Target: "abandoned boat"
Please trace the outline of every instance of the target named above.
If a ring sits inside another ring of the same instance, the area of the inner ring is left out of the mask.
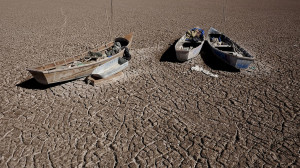
[[[250,64],[254,62],[254,57],[252,56],[245,50],[229,38],[220,32],[213,28],[210,28],[208,32],[208,42],[213,53],[215,55],[220,59],[226,63],[236,68],[237,69],[244,69],[248,68]]]
[[[190,30],[184,35],[179,39],[175,46],[176,56],[178,61],[183,62],[195,57],[199,54],[203,46],[205,39],[204,32],[202,29],[198,28],[194,28]]]
[[[56,61],[34,68],[28,69],[28,71],[32,74],[36,81],[40,83],[45,85],[60,82],[71,80],[87,76],[91,74],[95,68],[115,58],[122,57],[125,49],[131,45],[133,36],[133,32],[123,37],[117,38],[115,40],[104,45],[96,48],[90,51],[85,52],[76,56],[71,57]]]
[[[91,75],[94,77],[99,78],[106,78],[111,76],[123,70],[128,67],[129,64],[127,60],[119,57],[120,58],[116,58],[106,63],[99,66],[93,71]]]

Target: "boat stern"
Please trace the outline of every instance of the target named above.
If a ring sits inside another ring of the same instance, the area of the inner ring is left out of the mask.
[[[176,57],[179,62],[183,62],[188,60],[189,51],[181,50],[176,50]]]
[[[43,71],[34,70],[30,69],[27,70],[32,74],[32,75],[35,80],[39,83],[44,85],[48,85],[49,84],[45,75]]]
[[[246,69],[250,66],[249,65],[253,63],[255,61],[252,59],[237,59],[235,65],[236,68],[239,69]]]

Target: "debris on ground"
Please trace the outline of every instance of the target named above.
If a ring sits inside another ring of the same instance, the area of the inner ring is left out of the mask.
[[[203,72],[203,73],[212,77],[218,78],[217,77],[219,76],[216,74],[214,74],[207,70],[203,69],[203,68],[198,66],[198,65],[195,66],[191,68],[192,71],[196,71]]]

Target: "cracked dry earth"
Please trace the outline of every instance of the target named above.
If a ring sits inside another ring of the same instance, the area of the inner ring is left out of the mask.
[[[96,87],[85,84],[83,79],[50,86],[41,86],[32,79],[26,68],[40,65],[47,62],[80,53],[110,40],[107,20],[110,20],[110,2],[106,0],[91,0],[87,1],[73,0],[58,1],[36,0],[25,1],[11,0],[0,0],[0,39],[1,73],[0,106],[0,167],[289,167],[299,167],[300,143],[299,72],[300,2],[295,0],[282,1],[278,0],[228,0],[225,9],[225,23],[223,16],[223,0],[206,1],[202,0],[178,1],[170,0],[136,0],[114,1],[113,36],[121,36],[132,31],[135,35],[131,50],[132,58],[129,69],[125,70],[123,76],[112,81]],[[207,30],[212,26],[224,32],[256,57],[255,63],[248,69],[237,72],[224,65],[213,57],[205,45],[201,55],[189,61],[182,63],[174,62],[174,42],[188,29],[198,25]],[[220,76],[215,78],[190,70],[196,64]]]

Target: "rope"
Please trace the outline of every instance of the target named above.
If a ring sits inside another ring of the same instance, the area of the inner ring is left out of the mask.
[[[110,25],[111,23],[110,32],[110,36],[112,40],[112,36],[111,33],[113,29],[113,0],[111,0],[111,21]]]
[[[107,13],[107,10],[105,8],[105,13],[107,21],[107,23],[109,31],[109,38],[111,38],[111,32],[110,25]],[[106,47],[106,44],[105,45]]]
[[[226,19],[225,12],[226,8],[227,0],[223,0],[223,23],[224,31],[225,33],[225,29]]]
[[[113,21],[113,0],[111,0],[111,11],[110,22],[109,20],[106,8],[105,11],[105,13],[108,26],[109,30],[109,37],[111,40],[112,41],[113,40],[112,37]]]

